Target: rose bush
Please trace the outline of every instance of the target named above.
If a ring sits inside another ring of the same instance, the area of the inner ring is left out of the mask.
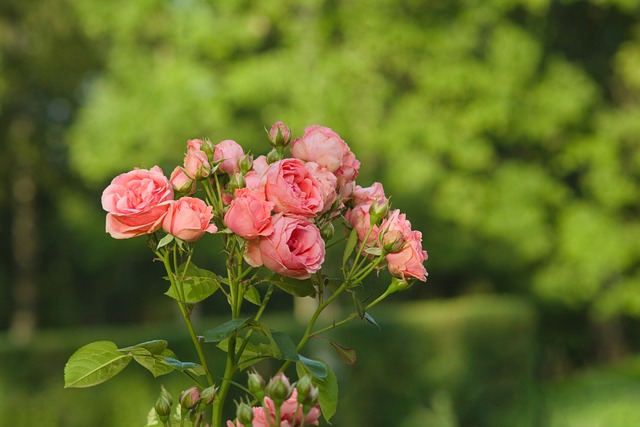
[[[111,379],[133,359],[157,377],[178,370],[194,383],[180,394],[179,405],[174,405],[170,393],[164,389],[149,416],[148,427],[188,426],[239,427],[295,427],[317,424],[321,414],[329,421],[337,406],[337,379],[328,362],[302,355],[310,338],[322,337],[345,363],[354,364],[357,359],[355,350],[334,342],[323,333],[359,318],[375,324],[369,310],[390,295],[409,288],[412,280],[426,281],[426,252],[422,248],[422,236],[398,209],[393,210],[380,182],[364,187],[356,183],[360,164],[346,142],[330,128],[319,126],[306,127],[303,136],[293,141],[290,129],[281,122],[274,123],[266,134],[272,151],[254,158],[232,139],[215,144],[201,139],[189,139],[181,166],[175,166],[168,180],[159,167],[136,169],[117,176],[103,192],[102,205],[106,212],[106,231],[117,240],[145,235],[156,259],[164,266],[169,287],[165,294],[177,303],[199,361],[182,362],[163,339],[120,348],[110,341],[91,342],[72,355],[65,369],[65,387],[87,387]],[[295,297],[315,297],[315,309],[305,329],[296,341],[272,328],[262,318],[273,293],[278,289]],[[257,373],[249,374],[247,402],[238,403],[236,420],[224,421],[223,412],[231,387],[237,385],[236,374],[268,358],[282,364],[267,386]],[[229,307],[229,321],[198,334],[190,317],[197,303],[221,295]],[[195,242],[212,235],[222,240],[225,271],[213,272],[194,264]],[[344,317],[318,327],[323,310],[347,293],[355,311]],[[387,268],[391,276],[389,287],[376,297],[363,283],[368,276]],[[226,352],[224,372],[213,373],[204,351]],[[331,268],[323,268],[329,248],[342,248],[341,262]],[[300,378],[293,386],[283,372],[293,363]],[[290,158],[284,150],[290,145]],[[366,291],[367,303],[360,297]]]

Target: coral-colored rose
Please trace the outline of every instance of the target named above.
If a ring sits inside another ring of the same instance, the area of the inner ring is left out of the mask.
[[[114,238],[123,239],[156,232],[160,227],[169,207],[169,201],[173,200],[174,195],[172,185],[157,165],[149,170],[138,169],[119,175],[113,179],[111,183],[103,192],[101,201],[103,209],[108,212],[106,219],[106,231]]]
[[[341,167],[336,171],[334,172],[338,180],[338,187],[341,188],[348,185],[353,182],[354,182],[358,175],[358,171],[360,166],[360,162],[356,159],[354,154],[352,152],[348,152],[343,158]]]
[[[245,254],[245,258],[249,264],[255,267],[264,265],[271,270],[281,275],[299,279],[306,279],[321,268],[325,255],[325,245],[317,227],[307,219],[299,216],[289,216],[281,214],[277,214],[272,217],[273,234],[248,241]]]
[[[224,217],[224,221],[228,228],[236,234],[246,239],[253,239],[259,236],[264,236],[269,235],[273,232],[273,228],[271,224],[271,212],[275,204],[266,200],[264,192],[260,190],[253,190],[249,188],[242,188],[235,191],[235,197],[231,203]]]
[[[222,161],[219,168],[222,171],[230,175],[240,171],[238,163],[244,154],[242,147],[236,142],[232,140],[225,140],[215,145],[213,157],[213,161],[216,162]]]
[[[356,231],[360,242],[364,242],[366,238],[366,243],[363,249],[374,247],[377,245],[379,231],[379,227],[375,224],[371,225],[371,217],[369,211],[369,206],[365,205],[360,205],[345,212],[345,218],[347,221]]]
[[[355,186],[352,193],[352,203],[357,206],[358,205],[365,205],[369,206],[376,201],[380,201],[385,202],[387,201],[382,184],[379,182],[374,182],[371,186],[367,187],[362,187],[358,185]]]
[[[428,257],[427,252],[422,249],[422,236],[421,232],[411,230],[411,224],[406,218],[406,214],[401,214],[399,210],[394,210],[389,214],[388,218],[384,220],[380,226],[380,230],[383,240],[385,235],[394,235],[398,232],[404,236],[404,244],[399,251],[387,254],[386,258],[388,265],[389,271],[392,275],[405,279],[412,277],[422,281],[426,281],[427,273],[423,263]]]
[[[316,179],[320,185],[319,187],[321,192],[324,208],[319,212],[322,213],[330,209],[337,198],[337,194],[336,190],[337,186],[337,177],[327,169],[313,162],[309,162],[305,164],[307,168]]]
[[[315,125],[306,128],[303,137],[293,141],[290,151],[295,158],[309,162],[315,162],[332,172],[336,172],[343,164],[343,159],[350,151],[349,147],[341,137],[330,128]]]
[[[169,179],[174,190],[174,191],[189,195],[195,191],[196,186],[196,182],[187,175],[182,167],[178,166],[173,170]]]
[[[201,179],[207,177],[211,171],[211,166],[208,160],[208,156],[201,148],[204,141],[197,139],[187,141],[187,153],[184,159],[184,168],[187,175],[193,179]]]
[[[210,222],[213,217],[211,206],[207,206],[203,200],[186,196],[175,201],[171,204],[162,224],[162,228],[168,233],[184,241],[191,242],[195,241],[201,238],[206,232],[213,233],[217,232],[217,227]]]
[[[278,161],[270,165],[263,178],[262,183],[267,200],[275,203],[274,211],[312,217],[321,212],[324,206],[321,185],[302,161],[290,158]]]

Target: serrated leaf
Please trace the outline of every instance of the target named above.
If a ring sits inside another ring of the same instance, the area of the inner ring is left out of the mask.
[[[312,382],[318,387],[319,395],[319,403],[322,414],[328,423],[335,413],[337,408],[338,398],[338,385],[336,376],[328,364],[322,362],[326,370],[327,374],[324,378],[321,379],[316,377],[312,378]]]
[[[352,253],[356,246],[358,242],[358,237],[355,227],[351,232],[347,241],[343,255],[343,259],[342,264],[343,268],[345,267],[348,259]]]
[[[205,342],[219,342],[227,338],[235,331],[239,330],[244,327],[248,319],[247,318],[243,319],[233,319],[226,322],[214,328],[204,332],[203,335],[205,339]]]
[[[305,356],[299,355],[299,362],[303,365],[307,372],[311,373],[315,378],[322,379],[326,377],[328,373],[325,364],[322,362],[317,360],[306,358]]]
[[[287,279],[280,280],[274,280],[271,282],[275,285],[280,289],[289,294],[296,297],[306,297],[308,296],[315,297],[316,293],[316,289],[311,281],[307,279],[304,280],[290,279]]]
[[[261,299],[260,294],[255,287],[252,286],[245,290],[244,299],[255,305],[260,306],[261,304]]]
[[[176,275],[176,285],[179,286],[184,297],[182,302],[191,303],[197,303],[207,298],[217,291],[219,287],[217,275],[210,271],[199,268],[192,263],[190,263],[185,272],[183,265],[178,269],[183,273]],[[182,300],[176,292],[171,286],[165,294],[177,300]]]
[[[125,368],[132,359],[132,355],[120,352],[115,344],[109,341],[98,341],[84,346],[77,350],[70,358],[65,367],[64,372],[65,388],[73,387],[76,388],[93,386],[104,382],[116,375]]]
[[[327,339],[329,343],[336,351],[338,355],[345,364],[352,366],[357,364],[357,353],[355,349],[349,348],[338,343],[330,339]]]

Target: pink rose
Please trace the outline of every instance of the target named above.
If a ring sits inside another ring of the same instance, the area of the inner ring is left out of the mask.
[[[169,207],[169,202],[174,198],[173,189],[169,181],[157,165],[149,170],[138,169],[119,175],[113,179],[111,183],[104,191],[102,195],[102,208],[108,212],[106,219],[106,231],[114,238],[123,239],[156,232],[160,227]]]
[[[210,222],[213,217],[211,206],[207,206],[203,200],[197,198],[187,197],[182,197],[171,204],[162,224],[163,229],[168,233],[184,241],[191,242],[195,241],[201,238],[206,232],[213,233],[217,232],[217,227]]]
[[[267,200],[275,203],[274,211],[312,217],[321,212],[324,206],[321,185],[302,161],[290,158],[278,161],[270,165],[263,178],[263,186]]]
[[[332,172],[336,172],[343,164],[343,159],[350,151],[349,147],[341,137],[330,128],[315,125],[306,128],[303,137],[293,141],[290,151],[293,157],[309,162],[315,162]]]
[[[268,137],[269,141],[272,146],[285,146],[289,144],[291,140],[291,130],[281,121],[277,121],[271,126]],[[281,140],[278,140],[278,132],[281,136]]]
[[[336,188],[337,186],[337,177],[327,169],[313,162],[309,162],[305,165],[315,179],[318,181],[324,207],[320,212],[321,213],[328,211],[336,200],[337,196]]]
[[[236,234],[246,239],[253,239],[259,236],[265,236],[270,234],[274,231],[271,222],[271,212],[274,206],[274,203],[266,201],[264,192],[259,190],[253,190],[249,188],[242,188],[235,191],[235,199],[232,200],[228,209],[224,217],[224,221],[228,228]]]
[[[206,177],[210,174],[211,168],[207,155],[201,148],[204,141],[197,139],[187,141],[187,153],[184,159],[184,168],[187,175],[193,179],[201,179]]]
[[[338,187],[341,188],[347,186],[355,181],[358,175],[358,171],[360,166],[360,162],[356,159],[354,154],[352,152],[348,152],[343,158],[341,167],[336,171],[334,172],[338,180]]]
[[[379,230],[379,228],[375,223],[372,228],[371,221],[371,217],[369,211],[369,206],[365,205],[359,205],[352,209],[348,210],[345,214],[345,218],[350,225],[355,229],[358,236],[359,241],[362,242],[366,241],[363,249],[374,247],[377,245]]]
[[[190,195],[195,191],[196,186],[196,182],[187,175],[182,167],[178,166],[173,170],[169,179],[174,191]]]
[[[357,206],[358,205],[365,205],[369,206],[373,203],[378,200],[385,202],[387,201],[382,184],[378,182],[374,182],[370,187],[362,187],[356,184],[352,193],[352,203]]]
[[[213,161],[216,162],[222,161],[219,168],[222,171],[230,175],[240,171],[238,163],[244,154],[242,147],[239,144],[232,140],[225,140],[215,145],[213,157]]]
[[[318,420],[321,414],[319,407],[317,405],[312,408],[306,416],[304,416],[302,407],[297,400],[297,389],[294,388],[291,395],[281,406],[281,419],[286,420],[295,425],[317,425],[319,424]]]
[[[404,236],[403,243],[405,244],[397,251],[386,255],[389,270],[392,275],[405,279],[408,277],[412,277],[422,281],[426,281],[427,273],[423,263],[428,258],[427,252],[422,249],[422,234],[418,231],[411,230],[411,224],[406,218],[406,214],[401,214],[399,210],[394,210],[389,214],[388,218],[384,220],[380,226],[383,242],[386,236],[393,236],[394,240],[399,235]]]
[[[248,241],[245,256],[248,263],[255,267],[264,265],[271,270],[281,275],[300,279],[306,279],[321,268],[325,254],[325,247],[324,242],[317,227],[306,218],[295,216],[288,216],[281,214],[276,214],[272,218],[273,233],[267,236],[261,236],[260,238]]]

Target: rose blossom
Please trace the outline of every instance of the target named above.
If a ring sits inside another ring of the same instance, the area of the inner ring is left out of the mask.
[[[399,210],[394,210],[389,214],[388,218],[383,221],[380,227],[383,241],[386,235],[395,235],[399,234],[404,236],[404,245],[396,252],[386,254],[389,271],[392,275],[405,279],[408,277],[412,277],[422,281],[426,281],[427,272],[423,264],[428,257],[427,252],[422,249],[422,236],[421,232],[411,230],[411,224],[406,218],[406,214],[401,214]]]
[[[262,184],[267,200],[276,203],[273,211],[300,215],[311,218],[324,209],[323,196],[320,184],[302,161],[290,158],[278,161],[270,165],[262,180]]]
[[[315,125],[306,128],[303,137],[293,141],[290,151],[295,158],[309,162],[315,162],[333,172],[337,171],[343,165],[343,159],[350,151],[349,147],[341,137],[330,128]]]
[[[162,226],[166,232],[184,241],[191,242],[195,241],[202,237],[205,232],[214,233],[217,231],[217,227],[210,222],[213,217],[211,206],[207,206],[203,200],[197,198],[187,197],[183,197],[170,204],[170,207],[163,221]]]
[[[267,409],[269,419],[271,426],[276,425],[282,427],[288,427],[291,425],[301,426],[299,425],[318,425],[321,413],[318,404],[311,408],[308,414],[304,415],[302,406],[297,402],[297,390],[294,389],[290,397],[282,403],[280,410],[280,424],[275,421],[275,405],[272,399],[268,397],[264,397],[264,405]],[[254,416],[252,422],[252,427],[270,427],[267,418],[267,414],[262,406],[252,407]],[[239,422],[227,421],[227,427],[245,427]]]
[[[187,140],[187,153],[184,159],[184,168],[187,175],[193,179],[201,179],[206,177],[210,174],[211,168],[207,155],[201,148],[203,144],[203,141],[198,139]]]
[[[215,145],[213,157],[213,162],[218,162],[222,160],[219,169],[224,172],[230,175],[240,170],[238,164],[239,161],[244,154],[242,147],[236,142],[232,140],[225,140]]]
[[[169,207],[169,202],[174,197],[172,185],[157,165],[149,170],[138,169],[118,175],[104,191],[101,200],[103,209],[108,212],[106,219],[106,231],[114,238],[123,239],[156,232],[160,227]]]
[[[224,221],[228,228],[236,234],[246,239],[253,239],[259,236],[263,236],[271,234],[273,230],[271,223],[271,212],[274,206],[274,203],[266,201],[264,192],[259,190],[253,190],[249,188],[242,188],[235,191],[235,198],[231,202],[229,208],[224,217]]]
[[[324,242],[317,227],[307,219],[299,216],[289,216],[281,214],[276,214],[272,218],[273,233],[267,236],[261,236],[260,238],[248,241],[245,254],[245,258],[249,264],[255,267],[263,265],[275,272],[282,275],[299,279],[306,279],[321,268],[325,254],[325,247]]]
[[[337,177],[327,169],[313,162],[307,162],[306,166],[313,176],[318,181],[324,207],[320,212],[321,213],[325,212],[330,209],[337,198],[336,188],[337,186]]]
[[[355,228],[361,243],[366,237],[369,232],[365,248],[372,247],[376,245],[378,239],[379,227],[375,224],[371,226],[370,208],[374,204],[382,206],[388,202],[381,183],[375,182],[369,187],[363,187],[356,185],[353,191],[352,200],[354,207],[345,213],[345,218],[350,225]]]

